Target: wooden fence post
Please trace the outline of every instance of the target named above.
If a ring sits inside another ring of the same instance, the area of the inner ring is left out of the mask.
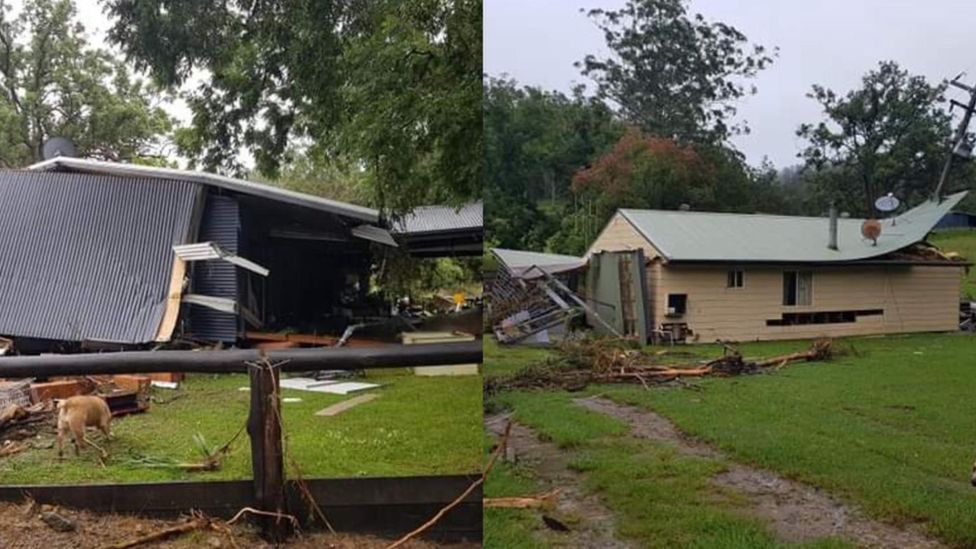
[[[280,370],[268,360],[263,360],[249,364],[251,401],[247,430],[250,438],[253,476],[254,500],[257,510],[282,514],[285,513],[284,474],[283,463],[282,434],[280,419],[279,381]],[[291,532],[291,525],[286,519],[266,516],[255,516],[263,536],[266,540],[276,542],[284,540]]]

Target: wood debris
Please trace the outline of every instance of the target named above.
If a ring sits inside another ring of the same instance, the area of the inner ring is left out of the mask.
[[[560,493],[560,489],[554,489],[548,492],[534,496],[508,497],[483,498],[483,506],[486,508],[518,508],[522,509],[535,508],[541,508],[549,505],[556,496]]]
[[[510,376],[486,379],[485,390],[487,395],[503,390],[530,389],[551,389],[575,391],[595,383],[639,383],[646,387],[690,377],[733,376],[779,369],[792,362],[827,360],[831,355],[831,339],[816,340],[808,350],[767,358],[748,360],[732,345],[724,345],[723,355],[705,363],[677,365],[652,364],[656,355],[645,354],[625,340],[605,338],[600,340],[564,344],[555,358],[530,365]]]

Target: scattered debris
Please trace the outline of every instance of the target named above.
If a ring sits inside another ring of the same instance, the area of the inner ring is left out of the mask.
[[[151,380],[151,386],[154,387],[166,389],[175,390],[179,388],[179,382],[173,382],[163,381]]]
[[[280,380],[280,388],[285,389],[302,390],[306,391],[345,395],[349,393],[374,388],[381,386],[377,384],[358,382],[342,382],[335,380],[318,380],[311,378],[288,378]]]
[[[60,532],[67,532],[74,531],[77,526],[73,520],[53,511],[46,511],[41,514],[41,520],[54,530]]]
[[[302,402],[302,399],[297,397],[286,397],[282,399],[282,402],[287,403],[295,403]]]
[[[355,397],[330,406],[315,413],[316,416],[331,417],[359,405],[373,400],[380,395],[373,393]]]
[[[605,338],[577,342],[568,342],[561,346],[559,356],[539,363],[532,364],[510,376],[485,379],[485,394],[492,394],[500,390],[527,389],[560,389],[572,391],[579,390],[592,383],[639,383],[645,386],[679,380],[684,377],[729,376],[756,373],[771,367],[778,369],[794,361],[821,361],[831,357],[831,339],[816,340],[810,350],[757,360],[746,360],[737,349],[726,343],[722,357],[700,364],[672,365],[650,364],[658,355],[645,355],[629,339]]]
[[[557,488],[536,496],[535,496],[483,498],[483,506],[486,508],[540,508],[551,504],[552,500],[559,494],[561,490]]]
[[[555,531],[564,532],[568,532],[572,530],[561,521],[552,517],[548,515],[543,515],[542,518],[545,525],[549,528]]]

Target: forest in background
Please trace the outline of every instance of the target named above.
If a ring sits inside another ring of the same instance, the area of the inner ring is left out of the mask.
[[[693,210],[823,216],[831,203],[853,217],[875,216],[873,201],[888,192],[901,199],[901,210],[918,204],[932,194],[950,149],[953,121],[948,111],[947,82],[930,82],[901,68],[897,62],[885,60],[866,70],[859,88],[837,91],[812,83],[808,97],[820,105],[823,117],[798,126],[796,133],[804,143],[795,165],[778,167],[768,162],[752,167],[730,141],[749,127],[736,118],[736,102],[759,91],[748,81],[776,60],[776,50],[753,43],[736,28],[689,12],[685,0],[631,0],[618,10],[590,10],[588,14],[604,33],[610,54],[605,57],[588,55],[576,65],[592,84],[567,94],[520,84],[504,76],[485,75],[483,82],[484,155],[487,246],[581,255],[618,208],[675,209],[686,206]],[[973,165],[956,161],[947,185],[949,191],[976,187]],[[976,206],[976,197],[968,197],[962,208]]]

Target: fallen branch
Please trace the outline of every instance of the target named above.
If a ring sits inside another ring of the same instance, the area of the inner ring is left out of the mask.
[[[205,528],[210,525],[210,521],[201,514],[194,513],[193,517],[188,521],[183,524],[171,527],[130,540],[112,545],[104,546],[103,549],[127,549],[141,545],[167,539]]]
[[[259,515],[273,517],[280,519],[287,519],[297,531],[299,527],[299,522],[296,517],[288,514],[258,510],[251,507],[244,507],[235,514],[236,515],[225,524],[229,525],[234,523],[242,517],[245,513],[249,513]]]
[[[517,508],[521,509],[532,508],[540,508],[545,506],[562,491],[559,489],[555,489],[548,492],[535,496],[486,498],[482,501],[485,508]]]
[[[722,376],[733,376],[755,373],[771,367],[777,370],[792,362],[825,360],[831,356],[831,341],[826,339],[816,341],[809,350],[779,356],[751,361],[744,359],[741,353],[728,343],[723,344],[723,355],[702,364],[679,365],[639,364],[651,356],[632,350],[621,349],[618,341],[610,339],[587,343],[577,343],[562,347],[560,355],[546,361],[533,364],[505,378],[491,378],[485,382],[486,396],[500,390],[531,389],[558,389],[570,391],[580,390],[591,384],[602,383],[639,383],[648,389],[651,384],[659,384],[691,377]]]
[[[410,540],[418,536],[436,524],[441,518],[458,505],[472,493],[478,487],[483,485],[488,475],[499,457],[504,451],[507,444],[511,428],[511,421],[506,426],[502,436],[491,456],[481,476],[475,481],[454,500],[439,511],[429,520],[414,530],[405,535],[387,547],[387,549],[395,549],[401,546]]]

